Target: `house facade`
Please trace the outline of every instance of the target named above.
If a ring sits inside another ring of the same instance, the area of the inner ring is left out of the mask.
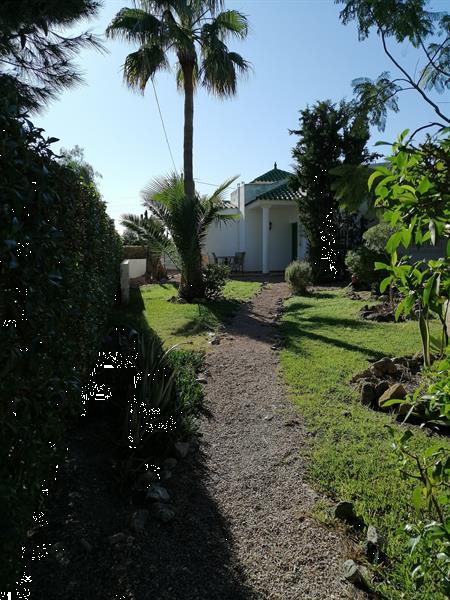
[[[278,168],[275,162],[274,168],[256,178],[249,183],[240,183],[231,195],[229,206],[226,212],[239,216],[238,220],[225,224],[215,224],[210,227],[204,246],[204,252],[210,256],[215,254],[219,259],[232,256],[237,252],[244,252],[244,271],[268,273],[272,271],[283,271],[292,260],[305,258],[306,252],[306,239],[299,221],[296,200],[297,193],[291,190],[289,186],[290,173]]]

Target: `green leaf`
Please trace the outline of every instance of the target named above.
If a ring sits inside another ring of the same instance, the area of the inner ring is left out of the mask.
[[[417,188],[417,191],[421,194],[425,194],[432,186],[431,182],[429,180],[425,175],[421,180]]]
[[[380,290],[383,294],[387,288],[390,284],[392,279],[390,276],[382,280],[380,284]]]
[[[371,190],[373,183],[378,177],[383,176],[383,175],[384,174],[377,170],[372,173],[368,179],[368,187],[369,191]]]
[[[402,300],[398,305],[395,312],[395,319],[397,322],[399,318],[403,311],[405,303],[405,300]]]
[[[390,271],[391,269],[392,268],[388,265],[384,263],[380,262],[375,262],[374,265],[374,269],[377,270],[386,270]]]

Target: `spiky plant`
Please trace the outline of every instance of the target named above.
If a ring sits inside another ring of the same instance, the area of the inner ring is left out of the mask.
[[[204,282],[202,272],[202,246],[210,225],[216,222],[228,222],[235,219],[235,215],[225,213],[226,205],[224,195],[228,187],[235,181],[236,177],[230,178],[217,188],[211,196],[201,196],[196,194],[191,198],[186,196],[182,177],[173,173],[167,176],[156,179],[149,183],[142,192],[144,203],[149,212],[156,220],[151,220],[147,230],[152,238],[152,244],[162,251],[173,253],[173,247],[177,248],[175,259],[181,272],[180,296],[190,302],[195,299],[204,297]],[[168,235],[160,235],[161,224]]]

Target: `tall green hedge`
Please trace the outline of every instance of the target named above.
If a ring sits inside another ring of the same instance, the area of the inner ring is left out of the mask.
[[[121,241],[94,185],[86,183],[71,170],[59,164],[50,148],[55,139],[44,139],[42,130],[35,128],[25,115],[19,115],[16,108],[3,102],[0,106],[0,316],[2,326],[0,334],[0,520],[0,590],[13,589],[22,542],[45,490],[54,475],[67,420],[78,414],[81,408],[81,390],[97,353],[108,314],[118,291]]]

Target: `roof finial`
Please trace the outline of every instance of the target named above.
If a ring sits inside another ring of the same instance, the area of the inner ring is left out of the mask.
[[[274,165],[274,169],[277,169],[277,162],[275,162]]]

